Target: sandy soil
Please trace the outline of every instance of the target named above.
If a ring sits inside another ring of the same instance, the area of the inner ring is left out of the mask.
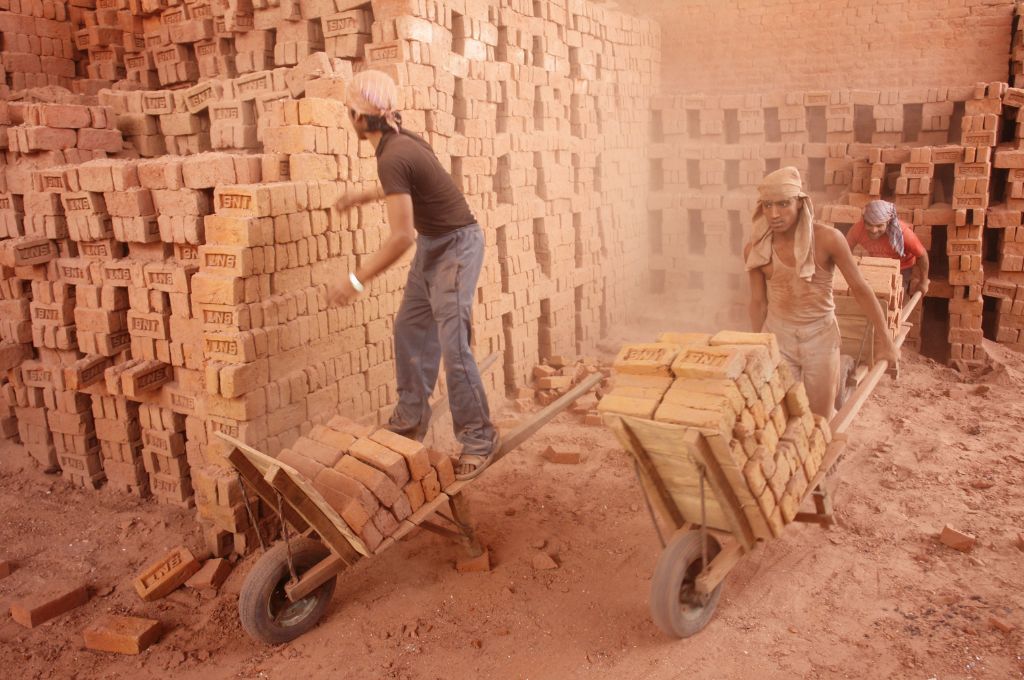
[[[838,527],[792,525],[785,536],[754,551],[729,575],[716,617],[703,633],[684,641],[668,639],[653,626],[646,607],[650,580],[660,549],[629,460],[606,430],[583,426],[578,415],[564,414],[521,449],[491,470],[469,491],[482,538],[490,545],[494,569],[486,574],[459,574],[452,568],[459,548],[439,537],[422,531],[380,557],[364,561],[341,578],[329,613],[318,627],[292,644],[272,648],[251,641],[240,628],[236,613],[237,591],[254,558],[241,562],[217,599],[205,600],[185,588],[156,603],[142,603],[130,584],[141,565],[182,542],[198,551],[201,541],[190,513],[105,492],[88,492],[24,467],[25,454],[8,443],[0,449],[0,553],[18,564],[17,572],[0,581],[0,607],[57,579],[80,579],[92,585],[89,604],[31,631],[4,617],[0,623],[0,664],[9,678],[486,678],[1024,678],[1024,554],[1017,532],[1024,532],[1024,451],[1021,446],[1023,361],[993,346],[1004,365],[982,376],[964,377],[915,355],[907,356],[899,383],[884,380],[852,430],[836,499]],[[169,628],[162,641],[137,658],[85,651],[80,631],[105,611],[158,618]],[[953,551],[936,540],[946,522],[979,537],[971,555]],[[546,463],[540,453],[550,443],[580,447],[586,459],[578,466]],[[532,560],[541,550],[553,556],[558,569],[536,572]],[[1015,629],[1004,633],[993,622],[993,617]]]

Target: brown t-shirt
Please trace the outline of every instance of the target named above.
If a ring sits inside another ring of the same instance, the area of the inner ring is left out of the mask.
[[[450,176],[441,165],[429,144],[418,136],[404,130],[400,133],[388,132],[384,134],[376,150],[378,175],[385,195],[398,194],[410,194],[413,205],[414,226],[419,233],[428,236],[438,236],[476,222],[465,198]]]

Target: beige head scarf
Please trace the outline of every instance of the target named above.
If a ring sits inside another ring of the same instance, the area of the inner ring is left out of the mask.
[[[356,74],[347,89],[346,98],[346,105],[357,113],[363,115],[383,117],[389,126],[396,132],[400,132],[400,118],[397,111],[398,94],[396,85],[390,76],[383,72],[376,70],[365,70]]]
[[[801,178],[798,170],[792,166],[781,168],[767,175],[758,189],[760,199],[774,201],[789,198],[803,198],[803,206],[797,222],[794,244],[794,251],[799,278],[809,281],[814,273],[813,242],[813,225],[814,217],[812,200],[803,190]],[[772,261],[773,253],[773,235],[759,201],[753,216],[753,229],[751,239],[751,249],[746,259],[745,266],[748,271],[765,265]]]

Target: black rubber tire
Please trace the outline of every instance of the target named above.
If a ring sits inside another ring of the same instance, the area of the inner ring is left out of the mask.
[[[282,542],[275,545],[260,558],[247,576],[240,593],[238,606],[240,619],[243,628],[253,639],[270,644],[282,644],[295,639],[314,627],[324,613],[332,598],[336,583],[336,576],[330,579],[305,598],[295,603],[289,603],[283,589],[290,579],[286,544]],[[291,540],[291,554],[296,573],[300,576],[329,555],[329,549],[320,542],[307,538]]]
[[[659,557],[652,580],[649,601],[652,619],[659,629],[668,635],[679,638],[689,637],[703,629],[712,617],[721,594],[722,584],[718,585],[705,601],[701,602],[695,590],[695,580],[703,569],[700,531],[688,530],[675,533]],[[708,558],[710,562],[720,550],[720,546],[713,536],[708,535]]]

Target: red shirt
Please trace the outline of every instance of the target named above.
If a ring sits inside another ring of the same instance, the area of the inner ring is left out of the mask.
[[[851,250],[859,245],[864,247],[872,257],[888,258],[901,260],[901,270],[909,269],[915,264],[918,257],[925,255],[925,248],[910,226],[905,222],[900,220],[904,242],[904,254],[901,259],[894,250],[886,233],[876,239],[872,239],[867,232],[864,222],[860,219],[850,230],[847,234],[847,240]]]

